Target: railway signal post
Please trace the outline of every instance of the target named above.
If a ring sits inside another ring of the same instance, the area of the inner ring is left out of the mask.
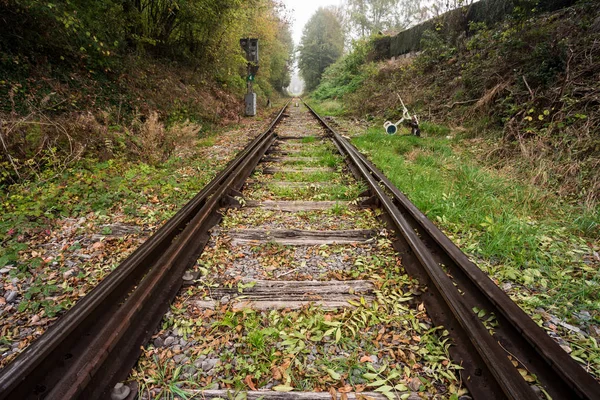
[[[253,90],[253,83],[259,68],[258,38],[244,38],[240,40],[240,44],[246,55],[247,65],[247,92],[245,96],[245,116],[256,116],[256,94]]]

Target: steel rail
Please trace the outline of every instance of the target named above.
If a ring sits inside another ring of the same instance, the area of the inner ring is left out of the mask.
[[[546,391],[555,399],[569,398],[600,399],[600,384],[561,348],[481,270],[392,184],[373,164],[314,111],[311,107],[307,105],[311,112],[332,135],[337,145],[348,157],[376,195],[403,236],[426,270],[429,277],[445,300],[458,321],[463,326],[471,340],[507,397],[516,399],[529,398],[531,389],[523,391],[506,385],[506,380],[518,380],[525,383],[515,367],[506,368],[507,354],[512,354],[532,373],[537,375]],[[485,330],[481,330],[482,324],[472,310],[474,305],[484,306],[486,311],[497,310],[500,324],[488,349],[479,346],[478,340],[489,341],[492,336]],[[477,379],[465,381],[473,395],[478,392]],[[459,296],[456,284],[466,293]],[[449,270],[448,274],[440,267],[441,263]],[[385,193],[384,189],[393,196],[391,200]],[[495,363],[503,359],[503,367]],[[457,294],[451,296],[446,290]]]
[[[239,188],[252,171],[274,139],[273,129],[282,118],[289,101],[281,110],[267,129],[250,143],[207,186],[90,292],[12,362],[0,371],[0,399],[50,398],[55,399],[83,398],[88,399],[104,398],[115,383],[126,377],[140,353],[140,348],[149,338],[181,284],[181,277],[187,266],[194,263],[207,240],[206,231],[218,221],[215,211],[221,201],[233,189]]]
[[[415,206],[371,163],[361,155],[368,169],[384,187],[392,193],[396,204],[415,220],[423,234],[418,235],[432,248],[432,240],[452,260],[443,264],[449,269],[454,281],[463,287],[475,287],[479,293],[485,295],[486,299],[475,298],[472,302],[483,303],[483,309],[498,309],[503,319],[495,335],[505,339],[502,344],[524,364],[528,370],[541,378],[542,382],[547,382],[545,388],[553,398],[561,398],[566,395],[572,398],[572,393],[583,399],[600,398],[600,384],[578,363],[567,353],[541,328],[501,289],[480,269],[438,228]],[[532,358],[533,353],[542,357]],[[355,152],[359,151],[353,146]]]

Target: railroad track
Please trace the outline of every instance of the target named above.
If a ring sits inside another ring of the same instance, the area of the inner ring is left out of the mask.
[[[126,380],[137,362],[139,366],[134,378],[143,375],[143,367],[158,355],[168,355],[167,364],[178,364],[191,391],[202,398],[227,398],[240,384],[251,390],[244,396],[265,399],[357,398],[445,398],[465,387],[474,399],[537,399],[546,395],[556,399],[600,399],[600,385],[518,307],[355,148],[307,106],[282,108],[270,127],[246,147],[225,169],[156,233],[0,373],[0,399],[71,399],[136,398],[136,389],[120,397],[113,389],[116,383]],[[160,393],[140,392],[142,398]],[[197,386],[213,387],[201,391]]]

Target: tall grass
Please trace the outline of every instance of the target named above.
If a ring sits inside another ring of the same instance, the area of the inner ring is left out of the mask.
[[[527,285],[535,291],[543,292],[544,306],[558,309],[562,315],[569,315],[576,308],[600,310],[600,277],[592,264],[594,248],[599,246],[600,213],[567,204],[552,194],[518,182],[513,177],[500,175],[495,171],[475,164],[467,152],[462,150],[458,141],[441,137],[418,138],[406,135],[388,136],[378,128],[370,128],[366,134],[355,137],[353,141],[419,209],[443,228],[447,234],[485,270],[501,281],[509,281]],[[530,297],[524,304],[539,306],[540,297]]]

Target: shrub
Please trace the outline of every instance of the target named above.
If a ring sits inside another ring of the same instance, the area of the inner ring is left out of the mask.
[[[373,76],[376,70],[374,63],[370,62],[369,58],[373,48],[373,39],[363,39],[365,40],[356,41],[352,51],[341,58],[325,70],[321,82],[314,92],[313,97],[318,100],[333,99],[340,97],[346,94],[355,92],[367,78]]]
[[[138,117],[133,124],[132,129],[128,131],[128,134],[131,145],[131,152],[141,160],[151,165],[158,165],[164,162],[178,149],[184,148],[191,145],[198,136],[202,126],[187,121],[174,123],[168,130],[163,123],[159,121],[159,117],[157,112],[153,112],[144,122]]]

